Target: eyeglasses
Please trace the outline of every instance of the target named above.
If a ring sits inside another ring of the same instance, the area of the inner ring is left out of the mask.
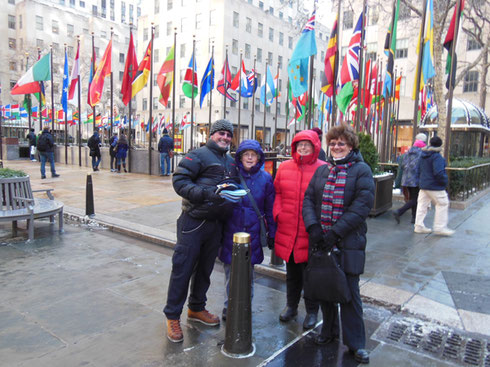
[[[221,136],[225,136],[229,138],[232,138],[232,134],[226,131],[218,131],[217,133]]]
[[[342,142],[331,142],[328,144],[330,148],[334,148],[335,146],[342,147],[346,146],[346,143]]]

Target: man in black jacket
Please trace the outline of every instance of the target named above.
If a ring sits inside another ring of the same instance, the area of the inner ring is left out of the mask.
[[[227,153],[233,136],[233,126],[228,120],[217,120],[210,129],[210,137],[206,145],[190,152],[182,159],[173,175],[173,186],[175,190],[182,198],[182,212],[177,221],[177,241],[172,260],[172,270],[168,289],[167,304],[163,310],[167,318],[167,336],[171,342],[183,342],[183,335],[180,323],[180,316],[187,297],[190,279],[192,278],[188,304],[188,320],[197,321],[209,326],[219,325],[220,321],[219,317],[208,312],[205,308],[207,291],[210,285],[210,277],[221,242],[223,222],[232,209],[232,204],[226,201],[216,193],[217,185],[225,179],[237,177],[235,162]]]
[[[36,161],[34,153],[35,153],[36,141],[36,137],[34,128],[31,128],[29,133],[26,137],[29,141],[29,145],[30,157],[31,161]]]
[[[41,178],[44,179],[46,178],[45,171],[45,165],[47,160],[49,160],[51,169],[51,173],[53,178],[61,176],[56,173],[55,167],[54,154],[54,139],[49,130],[49,126],[44,126],[42,133],[38,140],[37,144],[37,148],[39,152],[40,156],[41,164],[40,171],[41,169]]]

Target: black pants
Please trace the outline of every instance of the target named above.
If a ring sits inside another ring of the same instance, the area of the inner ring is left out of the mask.
[[[113,170],[115,168],[114,165],[116,162],[116,152],[114,151],[110,151],[110,169]]]
[[[168,290],[167,303],[163,311],[168,319],[175,320],[179,319],[187,296],[190,282],[190,291],[188,305],[189,309],[196,311],[201,311],[205,309],[207,299],[206,294],[210,284],[210,278],[221,242],[222,236],[222,222],[202,219],[195,219],[183,212],[177,221],[177,241],[172,260],[172,270]]]
[[[415,219],[416,215],[417,207],[417,203],[419,191],[419,187],[407,187],[407,188],[409,192],[409,201],[404,204],[399,210],[398,208],[398,215],[400,216],[404,214],[407,210],[411,208],[412,212],[412,218]]]
[[[352,299],[350,303],[340,305],[340,309],[343,337],[343,342],[350,350],[364,349],[366,344],[365,329],[363,318],[363,313],[362,304],[359,287],[359,276],[350,275],[346,274],[349,287],[352,295]],[[321,307],[323,315],[323,320],[322,335],[327,337],[339,335],[337,304],[321,302]]]
[[[286,269],[287,273],[286,275],[287,295],[287,305],[292,308],[296,309],[298,306],[301,297],[301,293],[304,287],[304,280],[305,278],[304,273],[307,263],[295,263],[293,254],[292,252],[290,258],[286,265]],[[319,303],[315,301],[305,298],[305,305],[307,313],[317,313],[319,308]]]

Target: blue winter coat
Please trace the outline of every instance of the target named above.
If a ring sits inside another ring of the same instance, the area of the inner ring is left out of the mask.
[[[235,160],[240,173],[244,179],[253,196],[260,211],[265,216],[265,220],[268,233],[268,237],[274,237],[276,229],[272,212],[275,195],[275,191],[271,175],[267,172],[261,169],[265,161],[265,157],[259,143],[254,140],[245,140],[239,146],[235,156]],[[251,246],[252,250],[251,259],[251,264],[258,264],[262,262],[264,258],[263,252],[260,241],[260,223],[255,211],[248,197],[244,196],[239,203],[234,205],[233,212],[229,219],[225,224],[224,230],[223,243],[219,253],[219,259],[225,263],[230,264],[233,244],[233,234],[237,232],[248,232],[251,236]],[[246,150],[253,150],[260,154],[260,159],[256,166],[252,167],[250,171],[245,171],[240,160],[240,153]]]
[[[174,143],[172,138],[167,134],[164,134],[160,139],[158,145],[158,151],[161,153],[170,153],[168,152],[174,149]]]
[[[430,146],[423,149],[420,161],[420,176],[419,185],[420,189],[438,191],[445,190],[448,183],[448,177],[445,170],[446,164],[445,159],[441,156],[440,152],[443,148]]]
[[[422,149],[413,145],[408,152],[404,156],[401,165],[403,170],[401,182],[401,185],[407,187],[419,187],[420,165],[420,158],[422,153]]]

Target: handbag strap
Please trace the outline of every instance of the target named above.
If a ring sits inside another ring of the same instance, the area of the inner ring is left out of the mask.
[[[264,218],[259,209],[256,202],[251,193],[242,175],[239,173],[240,180],[242,185],[245,189],[248,197],[256,214],[263,225],[265,226]]]

